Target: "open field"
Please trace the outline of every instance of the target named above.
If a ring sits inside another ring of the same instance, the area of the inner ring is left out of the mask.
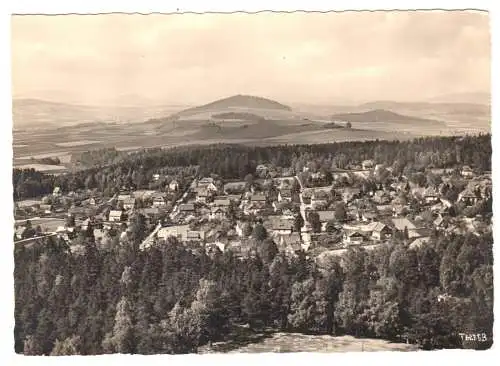
[[[323,129],[316,131],[311,131],[295,133],[276,137],[266,138],[262,140],[259,144],[303,144],[326,143],[334,142],[357,141],[361,141],[379,139],[385,139],[389,140],[400,139],[410,139],[416,137],[416,134],[401,134],[400,132],[378,131],[355,129]]]
[[[46,218],[36,218],[30,219],[30,221],[33,227],[35,227],[39,225],[42,229],[42,231],[52,232],[56,231],[58,227],[66,225],[65,224],[65,219],[61,219],[57,218],[48,217]],[[26,223],[26,220],[18,220],[20,221],[16,221],[16,224],[22,225]]]
[[[365,352],[388,351],[418,351],[417,346],[401,343],[392,343],[384,340],[376,339],[360,339],[350,336],[345,336],[337,337],[325,335],[307,335],[295,333],[260,333],[246,339],[240,339],[241,345],[223,342],[212,345],[212,349],[205,348],[201,350],[201,353],[263,353],[276,352],[280,353],[297,352],[317,352],[322,353],[345,352]]]
[[[57,146],[66,147],[82,146],[96,144],[102,142],[100,141],[82,140],[81,141],[63,142],[54,144]]]
[[[44,172],[61,171],[66,171],[67,169],[65,166],[61,165],[38,164],[35,163],[33,164],[28,164],[20,165],[16,166],[16,168],[23,169],[34,169],[38,171]]]
[[[22,208],[23,207],[27,207],[32,206],[37,204],[41,204],[41,200],[29,199],[28,200],[16,201],[17,205]]]

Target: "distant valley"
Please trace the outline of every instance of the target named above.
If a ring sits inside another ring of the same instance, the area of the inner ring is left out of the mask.
[[[67,167],[71,166],[70,157],[73,152],[112,147],[123,150],[134,150],[142,148],[225,142],[256,145],[316,143],[356,140],[383,139],[406,139],[426,135],[443,135],[485,132],[490,132],[490,106],[471,103],[435,103],[429,102],[405,103],[386,101],[372,102],[354,106],[335,106],[287,105],[273,100],[255,96],[237,95],[199,106],[191,107],[182,106],[108,107],[83,106],[30,99],[18,99],[13,101],[14,137],[14,166],[28,167],[32,158],[58,157]]]

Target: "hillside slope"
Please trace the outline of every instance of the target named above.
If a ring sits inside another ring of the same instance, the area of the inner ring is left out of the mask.
[[[342,113],[331,116],[332,120],[338,120],[348,122],[381,122],[405,124],[424,124],[441,125],[445,125],[443,122],[435,120],[415,117],[404,115],[399,114],[388,110],[382,109],[377,109],[364,112]]]

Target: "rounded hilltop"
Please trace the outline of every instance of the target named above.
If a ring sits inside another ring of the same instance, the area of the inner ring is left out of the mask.
[[[273,100],[261,97],[248,95],[240,94],[225,98],[203,105],[187,109],[178,113],[179,116],[188,116],[194,114],[202,113],[207,111],[222,110],[230,108],[252,109],[275,110],[291,111],[293,109],[286,105],[280,103]]]

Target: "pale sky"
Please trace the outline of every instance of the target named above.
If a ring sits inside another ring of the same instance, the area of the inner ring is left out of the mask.
[[[236,94],[249,94],[271,98],[284,103],[293,102],[338,104],[348,101],[391,100],[421,100],[443,94],[467,92],[488,92],[490,88],[490,44],[488,13],[427,11],[423,12],[384,12],[223,14],[137,15],[92,15],[14,16],[12,20],[12,76],[14,97],[31,97],[56,101],[95,104],[146,100],[163,104],[201,104]]]

